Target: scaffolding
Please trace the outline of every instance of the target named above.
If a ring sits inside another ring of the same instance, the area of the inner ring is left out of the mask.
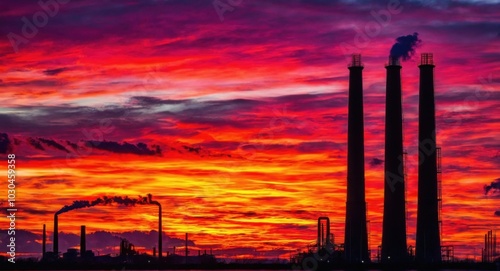
[[[438,218],[439,228],[440,240],[442,240],[442,211],[442,166],[441,157],[442,159],[441,151],[441,147],[437,147],[436,150],[437,173],[437,182],[438,212]]]
[[[445,262],[450,262],[454,261],[454,246],[448,245],[446,246],[441,246],[441,251],[442,261]]]
[[[359,54],[354,54],[352,55],[352,59],[351,63],[349,63],[348,67],[363,67],[363,65],[361,59],[361,55]]]
[[[370,220],[368,220],[366,221],[367,227],[367,240],[368,254],[368,258],[371,259],[371,255],[370,242],[371,237],[370,234]]]
[[[485,240],[484,247],[482,250],[482,261],[488,263],[493,262],[497,256],[496,245],[497,247],[496,236],[496,231],[490,230],[485,235]]]
[[[433,54],[431,53],[422,53],[421,56],[420,65],[434,65],[433,58]]]
[[[405,205],[405,218],[406,216],[405,223],[405,227],[407,230],[408,226],[409,217],[408,206],[408,170],[407,168],[408,154],[407,150],[404,150],[403,153],[403,158],[401,162],[403,163],[403,172],[404,189]],[[404,141],[404,133],[403,135],[403,143]]]

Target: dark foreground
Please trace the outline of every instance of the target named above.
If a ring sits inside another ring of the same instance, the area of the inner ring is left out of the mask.
[[[52,263],[26,262],[19,262],[15,263],[0,263],[0,270],[309,270],[313,271],[328,270],[500,270],[500,265],[493,263],[466,263],[462,262],[458,263],[445,263],[437,265],[418,265],[414,264],[394,265],[386,265],[374,263],[359,265],[345,265],[315,266],[306,267],[298,265],[284,264],[221,264],[223,263],[204,265],[184,265],[169,265],[157,263],[153,263],[131,264],[132,263],[112,264],[97,264]]]

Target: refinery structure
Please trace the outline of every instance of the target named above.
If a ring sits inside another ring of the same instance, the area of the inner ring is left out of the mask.
[[[98,264],[117,263],[131,263],[135,264],[148,263],[166,263],[174,265],[184,264],[195,265],[216,264],[216,259],[212,253],[211,249],[208,255],[206,249],[204,252],[198,251],[198,255],[189,255],[188,244],[188,233],[185,234],[185,245],[184,254],[176,254],[174,246],[174,252],[171,254],[167,252],[165,256],[162,247],[163,240],[162,219],[162,208],[160,203],[152,199],[152,195],[148,193],[147,197],[140,197],[136,199],[117,197],[105,197],[92,201],[76,201],[71,205],[65,206],[54,214],[53,247],[52,251],[46,251],[46,224],[43,225],[42,244],[42,262],[51,263],[94,263]],[[71,210],[103,204],[108,204],[111,203],[117,203],[131,206],[140,204],[145,205],[149,204],[158,206],[158,239],[157,248],[153,247],[152,253],[139,253],[135,248],[134,244],[130,243],[127,239],[121,238],[119,254],[116,258],[109,255],[97,255],[91,250],[87,250],[86,241],[86,226],[82,224],[80,234],[80,249],[71,248],[62,254],[59,250],[59,216],[62,214]]]
[[[434,62],[432,53],[422,53],[419,64],[420,76],[419,86],[418,145],[419,158],[418,171],[418,197],[415,247],[407,245],[407,173],[405,167],[406,154],[403,144],[402,69],[399,57],[391,55],[386,66],[385,142],[384,171],[384,198],[382,240],[376,252],[370,249],[365,191],[365,169],[363,91],[363,64],[360,55],[352,55],[352,60],[349,64],[349,84],[347,154],[347,187],[344,238],[343,243],[335,243],[334,235],[330,231],[330,218],[320,216],[317,221],[317,240],[304,251],[290,256],[290,263],[299,268],[307,269],[315,266],[340,264],[355,265],[377,263],[386,265],[411,263],[415,264],[434,265],[455,261],[453,247],[442,245],[441,214],[441,151],[436,142],[436,131],[434,85]],[[188,234],[184,235],[186,240],[184,250],[179,253],[164,253],[162,245],[162,205],[149,194],[147,197],[136,199],[116,197],[112,198],[104,197],[91,202],[87,201],[75,201],[71,206],[65,206],[54,214],[52,251],[46,250],[46,226],[43,224],[42,257],[41,261],[47,263],[151,263],[177,265],[186,264],[205,266],[216,265],[218,261],[212,252],[203,251],[194,256],[188,254]],[[63,253],[59,250],[59,217],[62,213],[75,209],[109,203],[116,203],[128,205],[149,204],[158,206],[158,241],[151,253],[143,254],[137,252],[133,244],[125,239],[121,239],[119,256],[113,258],[109,255],[97,256],[87,247],[86,236],[86,226],[82,224],[80,234],[80,249],[72,248]],[[482,252],[483,262],[498,261],[496,233],[490,230],[485,236],[485,246]]]
[[[418,147],[419,158],[418,171],[418,194],[416,240],[415,247],[407,245],[407,172],[405,172],[406,152],[403,145],[403,117],[401,71],[400,57],[391,55],[386,66],[385,144],[384,175],[384,201],[382,235],[382,242],[375,253],[369,248],[367,210],[365,198],[363,96],[363,88],[362,71],[364,67],[359,54],[352,55],[352,59],[348,66],[349,72],[348,131],[347,158],[347,187],[344,243],[335,243],[333,235],[320,221],[327,221],[329,228],[329,220],[321,217],[318,221],[318,241],[316,245],[310,245],[306,251],[299,253],[292,258],[292,263],[299,265],[306,269],[329,264],[333,262],[355,265],[371,263],[386,265],[405,265],[412,264],[430,266],[456,262],[453,245],[442,245],[441,214],[442,199],[441,194],[441,150],[436,143],[436,131],[434,85],[434,62],[432,53],[422,53],[419,64],[420,76],[419,84]],[[498,262],[496,235],[492,230],[485,235],[485,244],[482,253],[482,263]],[[332,236],[330,240],[319,241],[325,236]]]

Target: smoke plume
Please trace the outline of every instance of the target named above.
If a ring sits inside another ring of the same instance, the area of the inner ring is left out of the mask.
[[[148,193],[147,197],[143,197],[139,196],[140,197],[134,199],[126,196],[125,197],[117,196],[109,197],[105,196],[92,201],[84,200],[78,200],[74,201],[72,205],[66,205],[58,211],[57,211],[55,215],[58,215],[72,210],[92,207],[98,205],[106,205],[114,203],[127,206],[143,205],[148,204],[160,205],[159,202],[152,200],[152,195]]]
[[[491,189],[500,190],[500,178],[498,178],[496,179],[492,182],[491,183],[490,185],[485,185],[484,188],[485,194],[486,196]]]
[[[404,61],[411,59],[411,58],[415,53],[415,49],[421,44],[421,40],[418,37],[418,33],[416,32],[410,35],[402,36],[401,36],[396,39],[396,43],[393,45],[390,51],[390,56],[393,58],[399,59],[400,58]]]

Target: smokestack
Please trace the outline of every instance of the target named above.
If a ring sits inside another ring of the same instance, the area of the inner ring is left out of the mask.
[[[158,247],[158,256],[160,260],[162,257],[162,208],[160,204],[158,202],[159,210],[159,226]]]
[[[187,265],[188,262],[188,233],[186,233],[185,236],[185,259]]]
[[[82,225],[81,228],[81,232],[80,249],[80,256],[83,258],[85,254],[86,250],[86,226]]]
[[[330,228],[330,221],[328,217],[319,217],[318,220],[318,232],[317,241],[318,251],[319,251],[324,248],[326,248],[329,242]],[[322,223],[323,220],[326,223]]]
[[[54,224],[53,241],[53,251],[56,256],[57,258],[59,253],[58,248],[58,216],[57,212],[54,216]]]
[[[363,109],[363,98],[362,75],[363,66],[361,60],[361,55],[357,54],[352,56],[352,62],[348,65],[349,73],[349,90],[348,113],[348,127],[347,180],[347,190],[345,232],[345,260],[350,263],[368,262],[370,259],[368,252],[366,214],[365,187],[364,156],[364,132]]]
[[[419,105],[419,156],[418,179],[418,200],[417,223],[416,248],[416,261],[424,263],[432,263],[441,262],[441,251],[439,227],[438,192],[436,143],[435,109],[434,90],[434,74],[433,54],[424,52],[421,56],[421,61],[419,66],[420,72]]]
[[[152,198],[152,194],[148,194],[146,200],[147,203],[156,205],[159,207],[158,222],[158,256],[160,260],[162,257],[162,209],[161,204],[157,201],[153,201]]]
[[[46,252],[46,224],[43,224],[43,228],[42,241],[42,260],[45,256]]]
[[[385,67],[387,71],[386,92],[385,141],[384,190],[384,206],[383,223],[382,246],[382,262],[405,262],[408,260],[407,255],[406,224],[405,187],[403,157],[403,140],[402,115],[401,68],[398,57],[391,55],[389,58],[389,63]]]

